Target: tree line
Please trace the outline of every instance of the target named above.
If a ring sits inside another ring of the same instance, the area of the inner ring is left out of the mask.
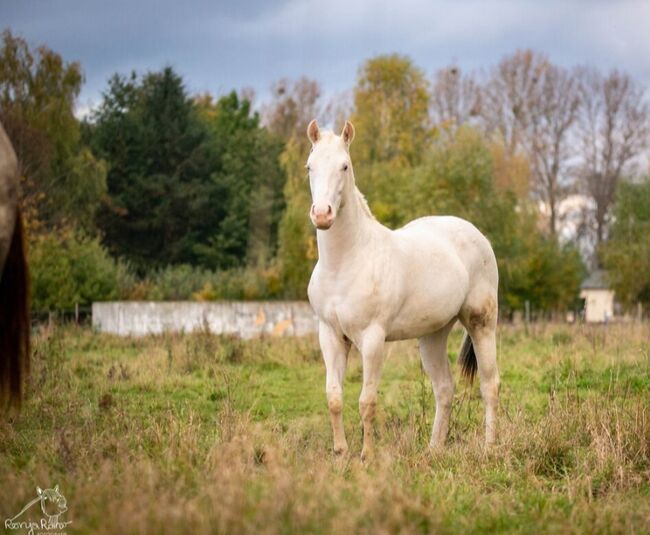
[[[223,96],[189,94],[181,76],[171,67],[148,73],[117,73],[110,78],[99,103],[82,121],[74,116],[75,104],[83,82],[83,69],[44,46],[34,48],[5,29],[0,52],[0,117],[20,160],[23,206],[29,237],[34,307],[44,311],[105,299],[305,298],[309,275],[317,256],[314,232],[307,217],[310,195],[304,165],[309,148],[304,130],[313,116],[338,127],[346,117],[353,120],[358,134],[351,149],[356,179],[377,219],[394,228],[425,214],[454,214],[472,221],[492,241],[499,263],[501,308],[508,314],[529,301],[540,311],[554,311],[576,306],[579,285],[588,267],[605,266],[623,302],[650,301],[650,239],[647,231],[650,197],[642,159],[650,141],[650,114],[643,88],[625,73],[614,70],[605,75],[592,68],[564,69],[534,51],[517,51],[483,74],[463,73],[455,64],[428,76],[407,57],[387,54],[363,62],[352,90],[327,99],[317,81],[305,78],[275,82],[269,101],[256,105],[252,91],[233,91]]]

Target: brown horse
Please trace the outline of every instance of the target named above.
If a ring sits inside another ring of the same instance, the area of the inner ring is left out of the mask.
[[[7,135],[0,124],[0,409],[5,408],[8,404],[19,405],[23,396],[25,380],[29,370],[29,361],[30,329],[28,275],[24,246],[23,225],[18,203],[18,169],[17,158]]]

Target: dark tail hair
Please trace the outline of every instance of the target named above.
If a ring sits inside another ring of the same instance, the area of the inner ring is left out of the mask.
[[[0,266],[0,409],[5,408],[7,404],[19,406],[23,398],[25,382],[30,369],[30,328],[29,295],[29,280],[25,253],[22,217],[19,210],[16,216],[14,230],[8,254],[4,266]]]
[[[461,366],[461,374],[472,384],[477,371],[477,359],[472,340],[468,333],[465,333],[465,335],[459,355],[458,361]]]

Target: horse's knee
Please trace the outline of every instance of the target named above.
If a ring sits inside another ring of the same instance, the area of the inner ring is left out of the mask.
[[[359,408],[361,416],[363,421],[367,421],[371,420],[374,416],[376,411],[377,397],[376,395],[364,395],[363,392],[359,400]]]
[[[333,394],[328,393],[328,407],[331,414],[338,415],[342,413],[343,405],[342,395],[339,393],[331,393]]]

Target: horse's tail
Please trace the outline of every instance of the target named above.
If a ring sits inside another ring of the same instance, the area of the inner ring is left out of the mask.
[[[18,209],[14,229],[9,250],[4,267],[0,266],[0,408],[5,407],[7,403],[19,406],[23,398],[25,380],[29,372],[30,364],[29,358],[30,342],[29,283],[27,264],[25,253],[22,217]]]
[[[461,374],[472,383],[477,371],[477,359],[472,340],[468,333],[465,333],[465,335],[459,355],[458,361],[461,367]]]

